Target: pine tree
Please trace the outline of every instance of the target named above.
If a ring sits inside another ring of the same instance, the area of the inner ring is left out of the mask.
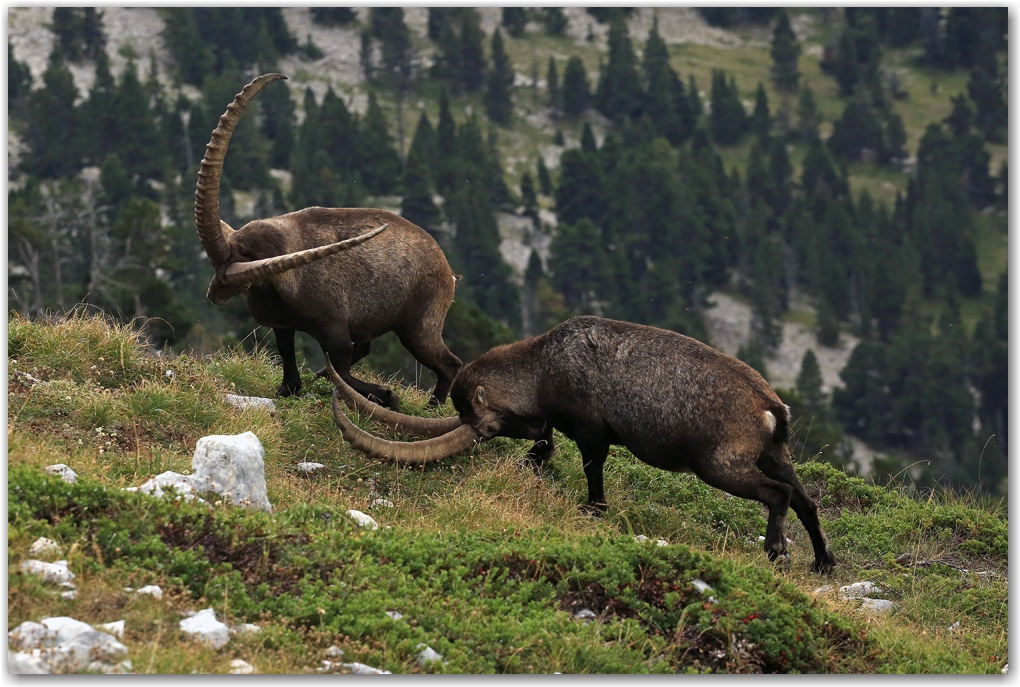
[[[370,193],[376,195],[384,195],[392,193],[398,186],[401,170],[401,161],[393,145],[386,119],[374,93],[370,92],[368,106],[361,128],[357,151],[359,158],[356,168],[360,171],[365,188]]]
[[[569,117],[575,117],[583,113],[588,106],[590,94],[590,87],[586,71],[583,63],[578,56],[571,56],[567,63],[564,74],[562,93],[563,110],[565,115]]]
[[[692,133],[696,119],[684,90],[683,83],[670,65],[668,50],[658,31],[658,21],[656,16],[646,42],[643,65],[646,86],[644,97],[644,110],[651,118],[658,134],[664,136],[675,146],[681,145]]]
[[[76,148],[76,142],[79,114],[74,105],[77,93],[72,74],[65,64],[60,50],[54,49],[50,55],[48,64],[43,76],[43,87],[31,93],[29,97],[29,124],[25,139],[32,153],[24,158],[22,165],[26,172],[42,178],[53,178],[71,176],[80,166],[80,157]]]
[[[459,49],[459,82],[464,91],[470,93],[475,92],[481,89],[485,81],[486,65],[483,46],[484,34],[481,28],[478,15],[475,10],[468,8],[463,11]]]
[[[262,132],[272,143],[270,154],[270,161],[273,168],[289,169],[290,157],[295,143],[296,107],[286,84],[282,83],[277,86],[272,83],[260,93],[263,119],[262,124]]]
[[[979,48],[977,60],[967,84],[968,94],[975,103],[976,107],[975,127],[983,133],[986,139],[992,142],[1002,142],[1002,132],[1007,126],[1007,116],[1008,108],[1004,97],[1005,87],[1005,79],[999,75],[997,58],[992,50],[986,46]]]
[[[440,91],[439,106],[439,117],[436,129],[437,159],[434,181],[437,191],[444,196],[449,196],[459,183],[456,126],[451,113],[449,100],[445,88]]]
[[[419,151],[412,146],[405,164],[405,171],[403,179],[403,194],[401,206],[401,215],[407,219],[435,235],[441,221],[441,213],[433,201],[429,180],[428,162],[419,156]]]
[[[547,77],[548,105],[555,111],[561,110],[563,106],[562,101],[562,97],[559,85],[558,74],[556,64],[554,58],[550,56],[547,69]]]
[[[30,69],[26,63],[17,61],[14,56],[12,43],[8,42],[8,100],[10,105],[30,93],[32,84],[32,79]]]
[[[769,111],[769,107],[766,93],[762,83],[759,81],[756,93],[755,106],[749,123],[750,131],[761,139],[766,139],[770,136],[772,127],[772,118]]]
[[[883,133],[881,125],[869,107],[859,101],[848,102],[841,118],[833,124],[833,132],[826,144],[834,154],[846,160],[861,160],[863,149],[869,149],[880,157],[883,153]]]
[[[330,166],[338,178],[349,179],[362,157],[359,152],[359,145],[362,140],[362,136],[354,119],[341,98],[329,87],[319,108],[315,128],[315,147],[325,151],[329,158]]]
[[[537,175],[539,183],[539,188],[544,195],[552,195],[553,191],[551,179],[543,157],[539,156],[537,167]]]
[[[96,57],[96,78],[87,100],[81,107],[80,149],[84,155],[93,161],[101,161],[106,153],[113,150],[120,138],[119,122],[116,115],[116,84],[110,69],[109,61],[105,49]]]
[[[521,7],[504,7],[502,10],[502,23],[511,37],[520,38],[524,35],[527,23],[527,12],[525,8]]]
[[[769,156],[768,169],[769,183],[766,192],[766,199],[776,217],[781,217],[786,211],[792,201],[792,166],[787,153],[785,140],[774,138],[769,146]]]
[[[828,300],[823,297],[818,308],[817,317],[817,329],[816,333],[818,342],[822,345],[829,347],[834,347],[838,345],[839,341],[839,326],[837,317],[834,309]]]
[[[357,20],[357,16],[351,7],[315,7],[311,9],[312,22],[328,26],[345,25]]]
[[[853,38],[853,31],[849,28],[844,30],[839,39],[838,52],[835,68],[835,74],[841,95],[847,96],[852,94],[853,90],[860,78],[856,47]]]
[[[531,175],[526,171],[522,176],[520,188],[522,200],[525,210],[525,214],[532,219],[534,224],[538,227],[538,204],[536,190]]]
[[[592,314],[597,312],[594,303],[606,298],[609,278],[605,252],[600,232],[590,220],[585,218],[573,224],[560,224],[550,248],[550,264],[553,268],[551,284],[564,295],[566,305],[574,314]]]
[[[84,7],[81,25],[81,34],[83,46],[83,55],[89,59],[96,59],[100,52],[105,51],[106,41],[103,23],[103,13],[92,7]]]
[[[793,93],[797,91],[800,74],[798,70],[797,61],[802,51],[790,24],[789,19],[785,11],[781,9],[778,13],[770,51],[773,63],[772,70],[772,78],[779,92]]]
[[[553,36],[562,35],[565,31],[568,21],[561,8],[553,8],[545,8],[543,15],[543,22],[548,34]]]
[[[434,173],[433,166],[440,157],[435,131],[432,126],[427,114],[423,111],[420,115],[410,147],[408,154],[408,160],[411,154],[415,153],[424,166],[425,173],[430,182],[434,182]]]
[[[510,123],[513,108],[512,99],[512,92],[514,81],[514,71],[513,66],[504,50],[501,33],[497,28],[493,33],[491,44],[492,68],[489,72],[486,81],[485,103],[487,115],[491,121],[504,126]]]
[[[58,47],[67,61],[76,62],[83,58],[84,46],[81,33],[82,23],[81,8],[56,7],[53,12],[50,27],[57,38]]]
[[[611,119],[619,115],[629,116],[634,113],[641,100],[640,81],[637,74],[636,57],[629,37],[626,23],[618,19],[611,25],[608,36],[608,62],[600,74],[595,96],[595,105],[600,112]],[[567,77],[565,73],[565,91]]]

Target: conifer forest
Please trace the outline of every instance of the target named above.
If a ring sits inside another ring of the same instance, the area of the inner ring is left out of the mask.
[[[735,355],[759,370],[793,411],[797,458],[818,457],[881,483],[892,479],[1000,496],[1007,492],[1007,11],[1005,7],[725,8],[707,8],[201,8],[8,8],[8,311],[37,319],[86,308],[137,326],[159,351],[205,355],[225,347],[274,348],[270,330],[256,326],[240,297],[216,307],[205,296],[213,270],[196,235],[193,201],[199,165],[218,118],[241,88],[259,74],[284,73],[251,103],[232,136],[221,179],[220,212],[231,226],[312,206],[375,207],[397,212],[435,236],[460,280],[443,331],[448,347],[466,363],[493,346],[540,333],[577,314],[595,314],[681,332]],[[366,368],[427,387],[434,382],[391,334],[375,341]],[[314,370],[324,362],[317,343],[299,334],[300,360]]]

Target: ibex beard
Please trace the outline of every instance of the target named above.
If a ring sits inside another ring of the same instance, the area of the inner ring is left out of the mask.
[[[427,232],[395,214],[375,209],[313,207],[271,218],[254,220],[236,231],[219,218],[219,187],[223,162],[231,134],[249,102],[265,85],[285,77],[276,73],[260,76],[244,87],[221,117],[206,149],[196,189],[195,211],[198,234],[215,271],[206,296],[218,305],[243,293],[251,316],[261,325],[273,328],[283,366],[282,397],[298,393],[301,387],[295,347],[295,331],[307,332],[318,342],[343,380],[363,396],[397,410],[399,399],[390,389],[356,379],[350,372],[351,365],[370,353],[372,339],[391,331],[396,333],[404,347],[438,378],[432,397],[433,403],[444,403],[461,362],[442,342],[443,323],[454,296],[456,279],[439,245]]]
[[[534,440],[527,456],[540,467],[554,451],[553,428],[574,441],[580,451],[588,487],[587,509],[598,513],[607,509],[603,483],[604,466],[610,445],[622,445],[648,465],[672,472],[691,472],[710,485],[739,497],[756,500],[769,508],[764,550],[772,561],[788,563],[784,520],[791,505],[807,530],[815,553],[811,570],[827,574],[837,564],[820,526],[816,507],[795,474],[789,446],[789,410],[757,371],[745,364],[689,337],[652,327],[588,316],[570,319],[542,335],[492,349],[464,367],[454,381],[450,397],[460,417],[435,421],[372,409],[335,374],[329,374],[336,388],[333,400],[334,417],[346,440],[354,447],[378,458],[419,466],[460,453],[496,436]],[[362,431],[343,414],[340,398],[383,423],[429,439],[410,442],[389,441]]]

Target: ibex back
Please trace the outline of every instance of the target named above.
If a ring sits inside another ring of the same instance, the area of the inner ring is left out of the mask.
[[[686,336],[651,327],[588,316],[574,318],[539,336],[492,349],[465,367],[454,381],[451,396],[461,424],[454,429],[447,420],[445,435],[424,441],[394,442],[371,436],[349,422],[334,396],[334,415],[347,440],[357,448],[386,459],[419,464],[449,456],[496,436],[536,440],[528,455],[539,466],[553,453],[553,428],[575,441],[582,455],[588,486],[587,507],[597,512],[607,509],[602,473],[610,445],[623,445],[646,464],[673,472],[692,472],[709,484],[734,495],[763,502],[770,510],[764,547],[771,560],[786,559],[785,517],[791,504],[809,534],[814,551],[813,571],[828,572],[835,564],[818,521],[817,508],[795,475],[789,448],[789,411],[761,376],[748,365]],[[332,378],[340,396],[352,404],[356,399],[335,374]]]
[[[409,353],[438,376],[432,400],[444,403],[461,362],[442,342],[443,322],[454,296],[455,277],[440,247],[427,232],[395,214],[375,209],[313,207],[272,218],[255,220],[235,231],[219,218],[219,181],[229,139],[248,102],[267,84],[285,77],[276,73],[257,77],[235,97],[212,134],[202,164],[196,191],[195,211],[198,234],[215,271],[207,296],[218,305],[243,292],[251,315],[260,325],[272,327],[283,364],[283,380],[278,392],[284,396],[298,393],[301,385],[295,354],[295,331],[304,331],[316,339],[344,381],[363,395],[395,409],[400,405],[395,394],[386,388],[358,380],[350,374],[350,366],[370,352],[371,340],[389,331],[395,332]]]

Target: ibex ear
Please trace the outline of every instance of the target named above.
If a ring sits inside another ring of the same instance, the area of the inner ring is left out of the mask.
[[[485,407],[487,406],[486,397],[484,387],[480,386],[476,389],[475,397],[477,402],[480,406]]]

